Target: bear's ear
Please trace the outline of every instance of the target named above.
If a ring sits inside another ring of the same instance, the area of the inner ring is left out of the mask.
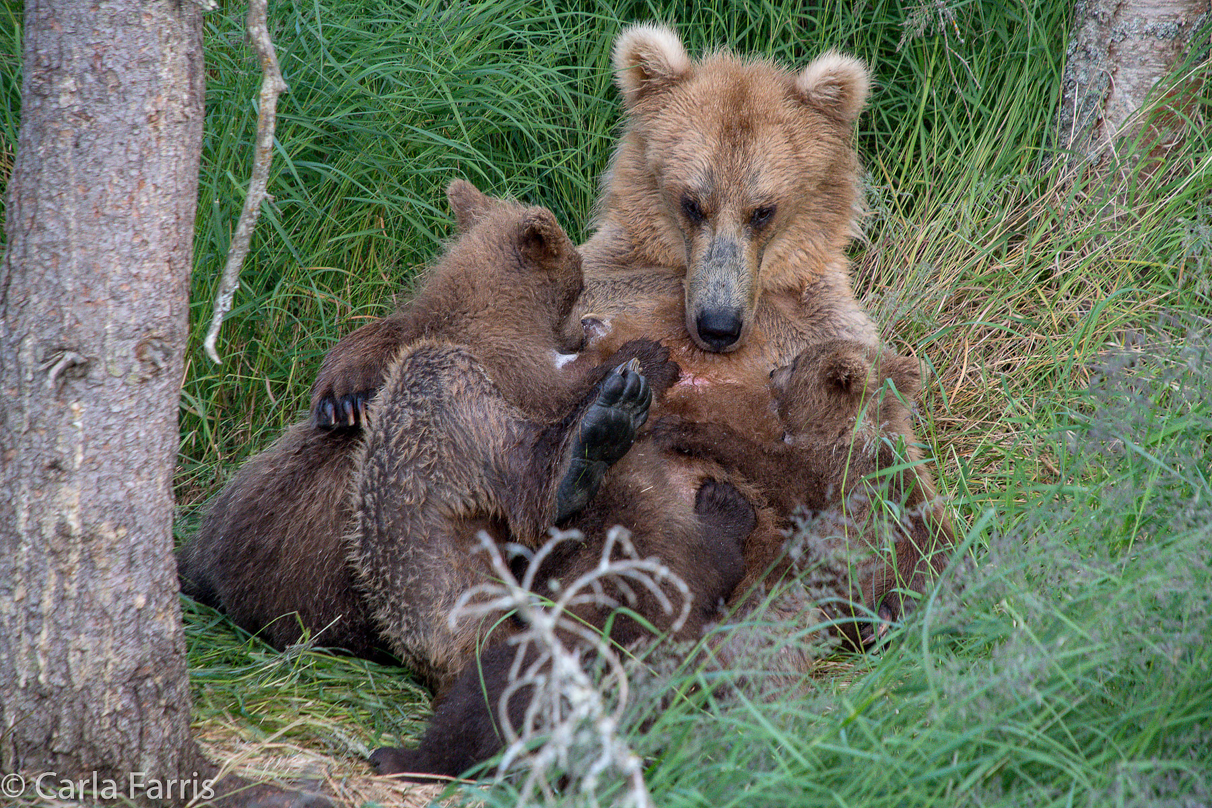
[[[457,179],[449,184],[446,192],[451,209],[455,216],[458,229],[460,233],[466,233],[490,210],[500,202],[482,193],[473,185],[465,180]]]
[[[864,107],[869,89],[869,76],[865,63],[861,60],[831,50],[814,60],[795,78],[795,89],[803,101],[843,123],[849,124],[854,122]]]
[[[791,363],[774,369],[769,375],[769,384],[777,393],[784,393],[789,389],[799,363],[798,355]]]
[[[862,396],[870,378],[872,368],[869,360],[859,350],[837,350],[824,361],[821,372],[822,376],[821,380],[826,389],[843,396],[857,398]]]
[[[518,231],[518,249],[529,263],[540,265],[546,265],[561,257],[566,249],[571,247],[571,242],[550,211],[545,208],[533,208],[526,211],[521,220]]]
[[[692,64],[678,35],[670,28],[654,24],[639,24],[626,29],[616,40],[613,57],[617,83],[623,94],[626,107],[630,110],[646,97],[679,81],[690,73]]]
[[[880,358],[880,370],[884,377],[891,380],[896,389],[905,400],[911,402],[916,399],[921,390],[922,382],[922,365],[917,359],[886,353]]]

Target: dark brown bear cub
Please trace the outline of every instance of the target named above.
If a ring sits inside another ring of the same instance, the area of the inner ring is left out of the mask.
[[[764,617],[832,620],[855,645],[868,645],[907,609],[909,593],[923,591],[930,576],[943,568],[955,536],[918,448],[902,438],[910,433],[910,403],[920,390],[920,370],[916,361],[852,341],[831,341],[809,347],[789,365],[771,374],[771,389],[786,436],[779,442],[755,442],[726,426],[664,418],[654,427],[654,441],[691,456],[711,459],[754,484],[762,496],[759,505],[789,516],[772,528],[756,530],[745,544],[747,576],[732,599],[742,618],[765,608]],[[813,564],[849,560],[834,588],[832,605],[824,603],[824,614],[805,608],[804,598],[788,594],[763,604],[764,596]],[[761,639],[743,627],[719,650],[724,665],[731,665],[735,656],[763,645]],[[777,668],[794,672],[812,667],[789,646]],[[788,535],[795,533],[797,508],[801,517],[793,554],[789,552]]]
[[[369,759],[378,774],[400,774],[415,780],[465,775],[503,749],[503,722],[518,730],[525,726],[534,695],[533,683],[515,687],[505,706],[506,716],[500,715],[501,697],[510,686],[513,670],[536,670],[540,680],[548,676],[550,662],[542,664],[533,643],[520,649],[509,641],[490,644],[472,665],[467,666],[438,704],[417,749],[381,747]],[[633,535],[639,555],[658,554],[690,586],[692,601],[686,627],[676,636],[696,638],[701,634],[704,617],[720,618],[724,613],[701,599],[714,593],[722,598],[742,576],[743,562],[740,545],[755,524],[752,506],[732,484],[709,481],[697,492],[695,510],[701,526],[695,533],[678,537],[661,530]],[[671,616],[633,580],[607,576],[598,580],[599,592],[592,602],[582,602],[569,609],[568,620],[601,629],[609,625],[609,640],[613,644],[636,652],[634,641],[652,637],[651,628],[628,616],[632,611],[662,632],[668,631]],[[601,556],[603,530],[577,520],[586,533],[586,544],[566,542],[575,552],[561,556],[557,552],[540,568],[538,580],[557,579],[565,584],[590,571]],[[615,523],[605,520],[607,514],[641,515],[629,506],[637,492],[608,482],[586,512],[586,522]],[[583,649],[583,640],[574,635],[561,633],[560,640],[568,649]],[[683,547],[662,549],[653,544],[675,537],[690,542]],[[676,614],[681,604],[676,592],[666,591]],[[642,491],[638,500],[654,505],[660,500]],[[656,508],[646,514],[654,525],[661,517]],[[671,653],[668,647],[660,646],[658,653]],[[616,611],[611,602],[625,607]]]

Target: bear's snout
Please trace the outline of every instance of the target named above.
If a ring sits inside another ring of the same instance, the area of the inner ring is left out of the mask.
[[[707,309],[698,314],[695,324],[700,342],[715,352],[723,352],[737,343],[740,338],[744,324],[742,311],[738,309]]]
[[[717,353],[730,352],[740,347],[744,339],[752,312],[752,294],[756,286],[757,266],[752,244],[731,234],[717,234],[713,237],[702,237],[691,247],[686,292],[686,327],[694,341],[701,349]]]

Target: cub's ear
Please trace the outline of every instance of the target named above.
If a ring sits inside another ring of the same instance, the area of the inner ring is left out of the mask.
[[[880,359],[880,371],[884,378],[891,380],[896,389],[905,400],[913,402],[921,391],[923,366],[916,358],[904,357],[890,353],[885,353]]]
[[[466,233],[490,210],[501,202],[484,194],[473,185],[465,180],[457,179],[449,184],[446,192],[451,209],[455,216],[458,229],[460,233]]]
[[[799,361],[799,356],[793,362],[775,369],[769,374],[769,383],[772,388],[779,393],[783,393],[788,390],[798,365]]]
[[[650,23],[631,26],[620,34],[614,46],[613,57],[617,83],[623,95],[626,108],[632,109],[645,98],[670,86],[689,75],[692,69],[692,64],[678,35],[668,27]]]
[[[545,265],[560,258],[570,251],[576,250],[574,246],[551,212],[545,208],[533,208],[526,211],[521,220],[518,230],[518,249],[526,261],[536,264]]]
[[[862,60],[833,51],[829,51],[811,62],[795,79],[795,89],[803,101],[842,123],[849,124],[854,122],[864,107],[869,89],[870,80],[866,65]]]
[[[825,388],[837,394],[857,398],[862,396],[870,380],[872,366],[870,361],[859,349],[835,349],[825,360],[821,367],[821,381]]]

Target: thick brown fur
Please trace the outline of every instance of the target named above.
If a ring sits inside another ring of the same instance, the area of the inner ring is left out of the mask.
[[[624,98],[627,125],[607,176],[594,236],[583,247],[586,286],[576,310],[592,328],[594,350],[605,351],[640,334],[666,345],[683,372],[677,385],[653,408],[653,417],[671,417],[736,436],[731,445],[779,447],[788,426],[768,376],[798,359],[811,365],[821,343],[840,339],[881,378],[883,362],[864,352],[880,344],[875,327],[853,295],[845,251],[854,230],[858,199],[858,164],[852,130],[866,99],[869,78],[860,60],[827,52],[797,72],[719,52],[693,62],[672,30],[644,24],[625,31],[614,47],[616,78]],[[833,516],[861,526],[873,516],[854,503],[850,510],[835,508],[837,454],[843,435],[855,431],[854,397],[829,394],[818,384],[810,402],[804,388],[782,402],[840,429],[835,441],[754,453],[753,463],[738,463],[744,453],[689,450],[665,461],[684,498],[690,498],[703,478],[720,476],[707,461],[724,462],[732,482],[757,489],[758,526],[746,547],[746,575],[731,605],[773,586],[788,569],[784,533],[798,504],[816,508],[822,542]],[[894,554],[877,555],[850,569],[841,591],[877,614],[899,615],[895,585],[919,592],[924,585],[920,547],[950,544],[952,531],[937,503],[908,523]],[[920,461],[910,420],[903,408],[879,427],[885,441],[901,440],[914,463],[913,481],[892,489],[911,498],[907,510],[934,496],[933,480]],[[815,619],[815,592],[803,597],[783,596],[773,604],[784,615]],[[937,553],[928,564],[942,563],[946,553]],[[788,463],[801,477],[788,480]]]
[[[196,536],[178,552],[178,568],[183,593],[225,612],[235,624],[258,635],[280,650],[310,635],[318,645],[344,649],[360,657],[387,657],[351,567],[346,562],[347,551],[341,537],[353,513],[346,493],[361,435],[351,432],[338,434],[321,431],[306,423],[296,424],[267,449],[247,461],[208,508]]]
[[[180,552],[179,569],[184,591],[227,612],[239,626],[263,633],[274,647],[285,647],[309,632],[322,644],[366,655],[380,641],[348,563],[344,537],[354,512],[347,497],[363,437],[358,430],[325,430],[308,423],[294,425],[279,441],[244,465],[211,506],[195,539]],[[468,183],[455,181],[447,193],[465,232],[428,274],[417,297],[386,320],[392,359],[406,344],[424,340],[462,345],[483,366],[493,367],[494,395],[540,419],[553,420],[559,408],[568,405],[567,391],[534,382],[554,376],[554,350],[564,344],[569,311],[582,287],[580,256],[549,211],[489,199]],[[539,531],[547,524],[541,492],[536,500],[517,504],[535,522],[529,529]],[[355,332],[355,346],[374,328]],[[575,375],[592,384],[583,371]]]
[[[922,592],[931,576],[942,569],[954,540],[953,529],[917,446],[904,440],[910,432],[910,407],[921,386],[917,361],[859,343],[834,340],[807,348],[792,364],[773,373],[770,383],[785,436],[775,441],[756,441],[730,427],[668,418],[657,422],[652,440],[679,453],[712,460],[751,483],[760,493],[759,505],[784,516],[777,524],[754,532],[745,545],[747,576],[732,599],[738,617],[795,618],[808,624],[834,621],[857,646],[869,645],[913,604],[911,593]],[[717,650],[726,661],[762,643],[741,631]],[[816,573],[815,600],[823,605],[823,613],[807,607],[801,583],[790,579],[812,568]],[[789,647],[777,667],[793,672],[811,667],[810,661]]]
[[[856,59],[828,52],[797,72],[719,51],[697,62],[690,59],[675,33],[664,27],[640,24],[622,33],[614,48],[616,79],[624,98],[627,125],[607,175],[594,235],[583,247],[586,287],[576,309],[584,319],[598,324],[594,348],[604,352],[640,334],[668,346],[683,375],[653,414],[732,425],[755,440],[770,439],[781,432],[766,381],[770,372],[791,362],[808,344],[838,337],[877,345],[876,328],[853,295],[845,249],[852,235],[858,203],[858,163],[853,144],[853,127],[869,88],[865,66]],[[690,498],[709,469],[688,459],[669,461],[684,498]]]
[[[377,642],[386,645],[435,686],[445,689],[486,637],[479,625],[448,625],[455,599],[489,573],[484,557],[474,553],[478,531],[534,548],[560,519],[570,479],[574,495],[584,478],[601,473],[629,448],[652,397],[672,385],[678,373],[666,350],[649,341],[630,342],[603,365],[590,356],[562,357],[569,311],[580,287],[580,257],[548,211],[487,198],[466,183],[455,182],[448,193],[464,234],[433,269],[417,299],[388,319],[407,344],[388,365],[386,382],[368,407],[359,407],[365,432],[297,424],[278,443],[245,465],[212,506],[196,540],[182,551],[180,568],[187,590],[224,609],[249,631],[268,627],[267,638],[279,648],[325,629],[321,643],[364,653]],[[638,462],[607,471],[599,504],[574,501],[568,526],[584,528],[589,544],[600,541],[607,523],[631,526],[640,553],[660,556],[694,584],[695,608],[683,633],[696,637],[743,574],[740,544],[752,525],[752,509],[742,500],[741,517],[711,511],[704,517],[661,494],[669,488],[660,463]],[[668,624],[654,603],[634,607],[661,628]],[[556,576],[577,574],[579,556],[550,572]]]
[[[797,72],[721,51],[692,61],[674,32],[661,26],[637,25],[622,33],[614,49],[615,76],[624,100],[626,127],[605,180],[593,238],[583,245],[585,288],[574,310],[587,330],[589,352],[604,356],[636,336],[658,340],[683,370],[678,384],[654,405],[653,414],[734,427],[744,439],[760,442],[778,439],[783,431],[766,378],[813,344],[839,338],[875,347],[879,342],[876,328],[853,295],[845,249],[854,231],[858,199],[858,162],[852,132],[869,90],[865,65],[850,57],[828,52]],[[718,468],[705,458],[667,454],[660,459],[673,492],[687,505]],[[348,384],[337,372],[356,345],[335,347],[315,385],[316,412],[354,387],[373,385],[374,372]],[[791,516],[786,502],[758,509],[758,533],[771,534]],[[766,573],[768,559],[748,553],[746,577],[749,584]],[[908,446],[916,443],[909,422],[896,424]],[[624,466],[654,455],[645,449],[623,459]],[[744,491],[747,483],[737,472],[729,479]]]

